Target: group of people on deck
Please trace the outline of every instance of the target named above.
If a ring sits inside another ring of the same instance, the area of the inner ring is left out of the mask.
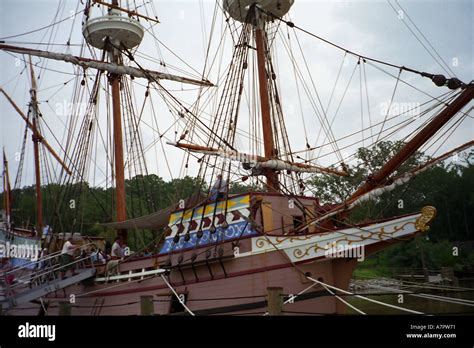
[[[69,237],[63,244],[60,256],[61,276],[62,279],[66,278],[67,271],[71,270],[72,277],[77,274],[76,270],[77,266],[76,257],[81,249],[81,245],[73,244],[73,238]],[[92,263],[97,263],[104,264],[111,260],[119,260],[126,256],[126,251],[128,247],[124,245],[120,237],[117,237],[112,245],[110,249],[110,253],[107,252],[107,247],[105,251],[104,251],[94,246],[89,250],[90,254],[89,255]],[[228,184],[221,174],[218,174],[215,182],[210,191],[210,200],[215,201],[220,200],[226,197],[228,189]],[[51,233],[51,228],[47,225],[43,228],[42,239],[45,240]],[[86,258],[88,254],[85,249],[82,248],[81,259]]]
[[[117,237],[114,242],[110,250],[110,253],[107,252],[107,247],[105,252],[95,246],[91,246],[89,253],[83,248],[80,258],[85,259],[88,255],[92,263],[97,264],[95,263],[104,264],[111,260],[118,260],[123,258],[126,254],[127,246],[123,244],[120,237]],[[75,257],[81,249],[81,245],[73,244],[73,238],[69,237],[63,245],[60,256],[61,278],[65,279],[68,270],[71,270],[72,276],[77,275],[76,268]]]

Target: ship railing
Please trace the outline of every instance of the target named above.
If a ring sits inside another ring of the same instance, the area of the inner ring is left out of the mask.
[[[95,268],[92,259],[93,255],[88,255],[85,257],[79,258],[67,264],[59,266],[55,265],[43,272],[31,274],[27,277],[23,277],[14,281],[16,282],[10,282],[7,277],[12,275],[5,275],[5,271],[0,279],[3,292],[0,298],[2,300],[8,300],[11,306],[16,304],[15,296],[23,293],[22,290],[27,291],[38,286],[45,285],[49,286],[50,282],[58,279],[58,272],[65,268],[69,269],[70,265],[81,264],[84,268],[89,260],[93,270]]]
[[[12,299],[13,295],[13,291],[12,290],[9,282],[6,276],[0,278],[1,286],[2,290],[1,299],[8,299],[8,300]]]
[[[32,262],[28,263],[35,266],[31,270],[24,265],[13,270],[3,272],[2,277],[3,282],[11,289],[17,288],[28,285],[34,284],[38,285],[44,283],[57,279],[57,273],[61,272],[62,269],[68,269],[72,266],[78,264],[80,268],[84,268],[89,265],[93,268],[95,268],[92,254],[78,258],[71,262],[63,265],[56,261],[62,252],[51,254]],[[15,277],[15,273],[28,270],[29,272],[20,276]],[[13,275],[13,282],[7,280],[12,278]],[[88,245],[83,245],[82,248]]]
[[[47,255],[43,257],[39,257],[23,263],[17,266],[10,268],[9,270],[4,272],[6,275],[13,274],[18,272],[25,271],[30,272],[36,268],[35,266],[39,265],[41,262],[45,262],[49,260],[55,259],[61,252],[62,251],[60,251]]]
[[[69,269],[69,267],[75,264],[80,264],[84,265],[86,261],[91,259],[90,255],[73,261],[67,264],[63,265],[56,264],[46,269],[42,272],[37,272],[31,275],[28,275],[18,279],[11,287],[12,289],[20,287],[21,285],[30,284],[40,285],[44,283],[47,283],[58,278],[58,273],[61,272],[61,269]]]
[[[6,274],[10,274],[19,271],[28,270],[30,271],[37,267],[30,267],[33,266],[37,266],[42,265],[42,262],[50,261],[51,260],[56,259],[61,255],[62,251],[60,249],[59,251],[45,255],[46,256],[36,258],[36,259],[23,263],[20,265],[12,268],[6,272]],[[95,246],[95,244],[93,243],[89,243],[76,247],[78,248],[70,249],[74,251],[84,249],[89,246]]]
[[[134,19],[129,17],[115,16],[105,15],[107,16],[102,16],[87,20],[87,25],[89,25],[93,23],[102,22],[114,21],[115,22],[119,21],[129,23],[131,22],[135,24],[140,25],[138,21]]]
[[[76,264],[80,264],[84,267],[87,261],[91,261],[92,257],[93,256],[89,255],[79,259],[74,260],[74,261],[64,265],[55,264],[41,272],[37,272],[33,274],[22,277],[23,278],[16,279],[15,283],[9,285],[9,290],[14,290],[26,285],[39,285],[51,282],[58,279],[58,273],[63,269],[69,269],[69,267]],[[93,268],[95,268],[93,262],[90,262]]]

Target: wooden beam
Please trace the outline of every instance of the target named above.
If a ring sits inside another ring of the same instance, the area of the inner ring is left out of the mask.
[[[135,16],[148,20],[152,21],[156,23],[160,23],[158,19],[157,18],[153,18],[137,13],[136,11],[128,10],[118,6],[119,5],[107,3],[99,0],[93,0],[94,4],[99,4],[104,6],[124,12],[130,15],[131,16]]]
[[[259,84],[260,105],[261,109],[262,125],[263,136],[265,157],[270,158],[275,158],[275,148],[270,111],[270,105],[267,81],[266,62],[266,49],[263,30],[262,27],[264,23],[256,18],[256,23],[255,36],[257,52],[257,60]],[[269,168],[265,168],[264,172],[266,179],[267,192],[279,192],[279,185],[278,176],[275,171]],[[257,10],[256,8],[257,18],[258,16]]]
[[[43,206],[42,202],[41,179],[40,159],[39,154],[39,140],[37,134],[39,133],[38,128],[38,120],[39,116],[36,93],[37,91],[37,87],[36,80],[33,67],[30,55],[29,60],[30,66],[31,84],[32,86],[30,92],[31,97],[30,106],[32,112],[32,116],[33,134],[32,138],[34,146],[34,157],[35,179],[36,203],[36,210],[37,218],[36,222],[37,234],[40,238],[42,237],[43,219]]]
[[[281,287],[268,287],[267,290],[267,302],[268,314],[271,315],[281,315],[282,311],[283,302],[283,298],[282,294],[283,292],[283,288]]]
[[[37,227],[37,235],[41,238],[42,234],[43,220],[42,197],[41,186],[41,174],[40,170],[39,147],[39,139],[36,137],[37,131],[33,133],[34,153],[35,180],[36,198],[36,207],[37,219],[36,223]],[[33,116],[33,125],[34,129],[37,129],[37,125],[36,116]]]
[[[272,206],[271,202],[262,202],[262,207],[261,205],[262,213],[262,220],[265,234],[266,233],[270,233],[274,232],[273,223],[273,213]]]
[[[128,75],[139,78],[144,78],[151,82],[158,80],[169,80],[194,85],[211,87],[214,86],[210,81],[204,80],[197,80],[185,77],[162,72],[159,72],[146,69],[141,69],[130,66],[121,65],[110,63],[73,55],[33,49],[23,47],[0,44],[0,50],[22,54],[26,54],[49,59],[67,62],[81,67],[85,69],[91,68],[106,71],[112,74],[124,75]]]
[[[121,108],[120,85],[121,75],[115,74],[110,74],[109,82],[111,86],[112,92],[113,122],[114,161],[115,167],[115,177],[116,209],[116,221],[121,222],[127,220],[126,207],[126,198],[125,183],[124,166],[123,143]],[[114,63],[117,64],[121,63],[122,55],[120,51],[113,47],[109,47],[108,49]],[[127,229],[117,230],[119,238],[120,237],[123,244],[127,244]],[[118,0],[112,0],[112,5],[118,6]]]
[[[370,191],[382,183],[398,168],[437,132],[466,105],[474,98],[474,84],[467,85],[463,92],[443,110],[426,126],[419,132],[408,142],[404,146],[400,151],[385,164],[382,168],[372,175],[369,178],[364,185],[354,192],[346,202],[349,203],[353,201],[362,195]]]
[[[194,144],[175,142],[167,141],[167,144],[194,152],[202,153],[207,155],[222,156],[243,163],[250,162],[257,162],[257,164],[263,167],[279,170],[288,170],[304,172],[319,172],[343,176],[349,176],[349,173],[331,168],[327,168],[319,166],[303,163],[294,162],[278,159],[273,159],[261,156],[244,153],[231,150],[225,150],[217,148],[202,146]]]
[[[3,178],[4,184],[4,204],[6,215],[6,220],[8,228],[10,227],[11,215],[11,209],[12,199],[10,182],[8,166],[8,162],[6,156],[4,148],[3,150],[3,162],[4,168],[3,172],[4,172]]]
[[[112,89],[113,118],[114,152],[115,178],[116,214],[117,212],[116,221],[121,222],[127,220],[126,207],[126,197],[125,186],[123,144],[121,111],[120,98],[120,75],[111,75],[110,82]],[[127,230],[119,230],[118,234],[121,238],[123,243],[127,243]]]

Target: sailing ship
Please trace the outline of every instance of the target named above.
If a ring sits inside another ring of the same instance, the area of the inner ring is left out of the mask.
[[[156,18],[122,7],[118,0],[107,1],[87,0],[84,7],[82,31],[86,44],[97,58],[90,58],[0,43],[0,51],[66,62],[77,67],[77,71],[94,71],[94,82],[89,91],[89,101],[74,148],[71,138],[65,146],[63,155],[57,154],[40,132],[40,117],[34,68],[30,60],[31,98],[28,115],[24,114],[4,89],[0,90],[24,120],[33,134],[35,159],[37,214],[35,236],[21,235],[21,231],[10,223],[11,209],[8,176],[4,175],[6,219],[2,232],[2,240],[32,240],[40,244],[43,229],[39,146],[44,147],[61,165],[64,179],[80,181],[87,177],[86,159],[90,159],[92,133],[98,126],[94,115],[100,111],[100,93],[105,87],[109,104],[113,155],[106,157],[113,165],[115,222],[104,222],[104,226],[115,229],[125,245],[131,231],[149,230],[160,231],[154,253],[145,256],[134,252],[104,264],[92,262],[87,255],[75,260],[81,267],[76,275],[63,279],[57,275],[62,266],[55,262],[61,252],[51,249],[49,255],[4,272],[2,308],[9,314],[31,315],[46,314],[100,315],[177,314],[195,315],[276,313],[271,303],[283,303],[289,312],[310,312],[316,314],[344,314],[349,304],[334,294],[347,290],[357,262],[356,256],[332,257],[330,251],[363,249],[366,256],[427,231],[436,214],[436,207],[426,206],[410,214],[355,224],[347,219],[355,207],[403,184],[428,168],[471,145],[464,145],[405,173],[393,173],[473,99],[474,86],[456,79],[400,67],[404,71],[429,79],[442,88],[446,86],[455,93],[441,103],[442,108],[405,143],[399,152],[373,173],[345,201],[323,204],[305,189],[304,175],[351,176],[343,160],[336,166],[325,167],[313,161],[300,161],[289,144],[274,58],[275,37],[283,24],[293,29],[298,27],[286,17],[295,0],[225,0],[219,5],[234,36],[232,58],[218,87],[203,75],[199,79],[143,68],[136,50],[145,35],[143,21],[159,22]],[[139,135],[123,140],[126,133],[140,122],[141,114],[132,112],[133,101],[127,98],[132,79],[147,80],[146,98],[152,85],[156,86],[178,122],[183,122],[182,134],[168,141],[168,147],[182,150],[187,158],[197,158],[200,166],[195,194],[177,201],[174,205],[144,216],[127,218],[125,168],[138,156],[136,150],[141,145]],[[255,98],[254,121],[246,131],[254,145],[246,152],[238,147],[239,116],[246,113],[240,106],[245,95],[245,78],[251,71],[254,75]],[[199,88],[199,97],[192,109],[162,85],[167,80]],[[208,90],[216,90],[217,103],[209,123],[199,113],[199,104]],[[227,185],[235,177],[254,183],[256,189],[232,195]],[[355,56],[361,64],[375,60],[346,50],[345,54]],[[213,196],[210,188],[217,179],[222,185]],[[106,13],[95,18],[91,12],[99,7]],[[135,125],[126,122],[124,115],[135,117]],[[17,282],[8,281],[7,275],[16,275]],[[100,80],[105,78],[107,82],[103,89]]]

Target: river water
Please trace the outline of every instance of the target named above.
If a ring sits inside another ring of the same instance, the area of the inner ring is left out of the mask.
[[[473,289],[473,291],[454,292],[444,292],[436,290],[421,289],[421,288],[404,289],[404,290],[420,292],[426,294],[449,297],[447,298],[471,300],[473,302],[463,305],[449,302],[445,300],[441,301],[414,296],[407,294],[403,294],[403,303],[399,303],[399,298],[397,294],[391,295],[363,295],[373,299],[382,302],[417,311],[427,314],[438,314],[442,315],[453,314],[474,314],[474,284],[474,280],[459,280],[459,287]],[[349,297],[345,299],[355,307],[369,315],[391,315],[410,314],[410,313],[384,306],[358,298],[353,297]],[[358,314],[355,310],[348,308],[347,314]],[[390,291],[384,291],[385,294]],[[361,294],[361,291],[356,292]]]

